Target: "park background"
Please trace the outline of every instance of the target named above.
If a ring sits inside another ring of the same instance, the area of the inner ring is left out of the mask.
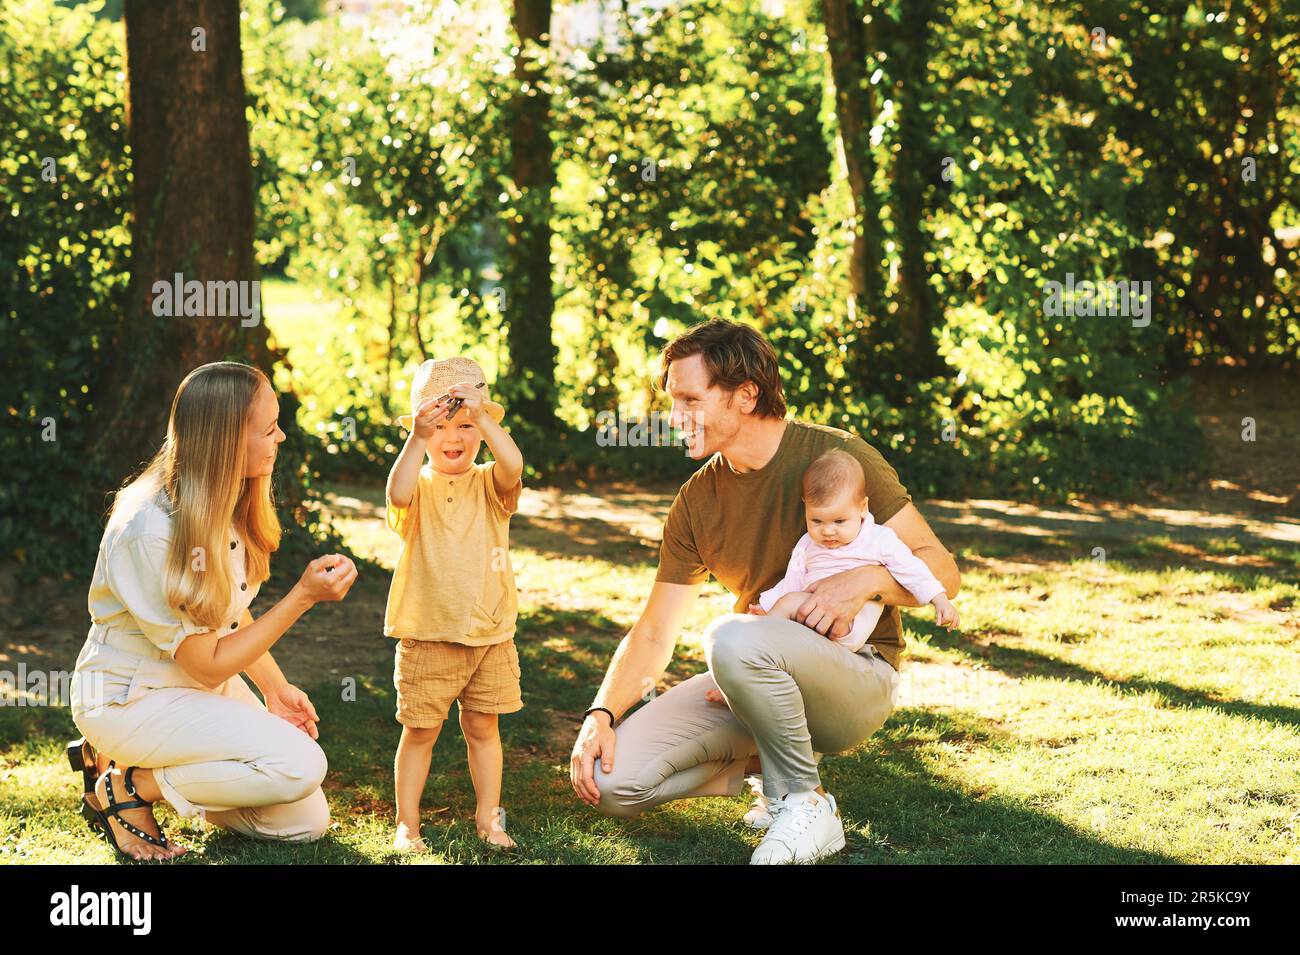
[[[857,431],[889,459],[963,569],[961,634],[938,631],[925,611],[904,613],[909,643],[899,710],[871,741],[825,763],[850,839],[838,862],[1297,862],[1300,840],[1300,522],[1297,518],[1297,250],[1300,246],[1300,10],[1288,2],[942,2],[931,0],[316,2],[10,2],[0,14],[0,349],[6,426],[0,436],[0,670],[70,670],[88,625],[84,601],[109,495],[159,444],[174,387],[198,363],[234,357],[273,373],[288,437],[276,469],[286,541],[253,612],[266,609],[313,554],[342,548],[364,563],[349,600],[306,617],[274,652],[320,707],[335,830],[314,847],[265,847],[163,817],[196,850],[186,861],[391,861],[392,653],[380,626],[397,540],[382,527],[383,479],[400,444],[412,370],[425,358],[467,353],[483,364],[528,463],[523,509],[513,524],[526,710],[506,720],[506,810],[524,862],[741,862],[757,837],[739,825],[740,799],[666,807],[628,824],[595,818],[568,791],[567,758],[581,713],[653,580],[660,520],[691,464],[679,448],[637,446],[635,429],[602,433],[597,416],[667,411],[651,380],[659,348],[688,325],[715,316],[756,323],[777,347],[793,415]],[[0,708],[0,862],[110,861],[112,851],[85,831],[60,747],[75,732],[65,706]],[[477,843],[459,729],[447,725],[424,800],[436,861],[494,861]],[[262,281],[262,322],[155,316],[152,284],[180,272],[188,279]],[[1150,318],[1047,314],[1044,284],[1073,280],[1150,282]],[[731,601],[710,583],[663,686],[703,669],[698,632]]]

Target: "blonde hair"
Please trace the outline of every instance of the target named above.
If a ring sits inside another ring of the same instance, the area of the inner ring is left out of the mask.
[[[185,611],[197,624],[214,628],[221,626],[231,603],[234,582],[228,567],[228,528],[235,527],[245,540],[245,573],[249,584],[259,584],[269,577],[269,557],[280,546],[281,530],[272,499],[270,476],[246,478],[246,432],[248,415],[260,386],[272,387],[264,372],[248,365],[225,361],[206,364],[191,371],[179,385],[171,408],[165,441],[145,469],[117,492],[112,513],[142,502],[159,490],[165,491],[172,519],[172,534],[164,577],[164,592],[171,608]]]
[[[828,503],[846,486],[853,490],[856,500],[866,499],[866,479],[864,470],[857,458],[842,450],[831,450],[818,457],[805,471],[802,482],[803,498],[805,502],[816,506]]]

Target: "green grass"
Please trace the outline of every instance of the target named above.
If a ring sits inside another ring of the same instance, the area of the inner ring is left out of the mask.
[[[952,541],[964,570],[961,635],[938,631],[928,610],[907,613],[910,646],[898,708],[880,732],[854,751],[824,760],[825,784],[839,798],[849,844],[833,863],[1279,863],[1300,861],[1300,659],[1295,652],[1300,571],[1295,547],[1274,547],[1267,566],[1233,567],[1230,555],[1261,552],[1258,546],[1204,548],[1190,556],[1185,543],[1158,534],[1105,540],[1106,564],[1085,557],[1095,544],[983,532]],[[603,819],[576,801],[567,783],[567,757],[578,721],[620,636],[635,617],[653,578],[655,547],[645,534],[668,499],[658,494],[599,498],[574,492],[557,500],[531,496],[513,531],[526,708],[504,719],[507,825],[522,849],[508,860],[479,844],[472,823],[473,798],[458,726],[449,722],[437,746],[424,801],[425,834],[435,853],[415,863],[743,863],[758,838],[739,823],[746,803],[739,798],[699,800],[660,808],[630,823]],[[328,838],[309,846],[266,845],[162,815],[171,832],[193,847],[184,863],[401,862],[388,850],[393,806],[391,762],[397,737],[390,661],[376,629],[395,541],[378,527],[375,489],[348,488],[351,505],[339,507],[339,525],[357,551],[374,556],[368,588],[348,598],[362,618],[284,665],[291,678],[315,659],[310,690],[322,716],[322,743],[331,761],[327,790],[335,821]],[[65,767],[61,746],[75,731],[65,708],[0,708],[0,863],[113,862],[112,850],[89,834],[77,813],[77,779]],[[730,598],[711,583],[692,618],[666,684],[704,668],[697,635],[711,617],[729,609]],[[339,678],[321,660],[359,643],[376,651],[360,671],[356,702],[342,701]]]

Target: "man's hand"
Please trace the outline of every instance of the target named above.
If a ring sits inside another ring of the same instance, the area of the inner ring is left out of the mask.
[[[599,758],[604,773],[612,772],[614,764],[614,753],[616,737],[607,713],[594,712],[587,717],[582,726],[571,757],[571,783],[578,796],[585,802],[594,806],[599,805],[600,793],[594,781],[594,763]]]
[[[860,576],[855,569],[850,569],[809,584],[806,589],[810,595],[797,610],[793,619],[832,639],[843,637],[850,632],[855,618],[867,601],[868,594],[864,591]]]
[[[320,721],[316,711],[306,693],[292,684],[286,684],[266,699],[267,712],[282,718],[299,728],[313,739],[318,739],[319,735],[316,724]]]

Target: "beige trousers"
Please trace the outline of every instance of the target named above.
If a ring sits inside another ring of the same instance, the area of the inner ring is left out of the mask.
[[[321,838],[329,825],[329,810],[321,785],[328,765],[321,747],[304,732],[278,716],[271,715],[238,674],[213,691],[183,687],[151,688],[130,702],[97,707],[77,713],[76,724],[96,750],[113,758],[119,765],[153,769],[162,795],[183,818],[197,815],[221,827],[250,836],[276,840],[309,841]]]
[[[836,753],[851,749],[881,727],[893,710],[899,679],[897,671],[868,644],[856,654],[796,622],[775,617],[728,614],[713,622],[703,636],[710,671],[682,682],[635,711],[617,727],[613,769],[606,775],[597,761],[594,779],[601,796],[599,810],[608,815],[630,818],[654,806],[677,799],[742,793],[747,760],[760,756],[764,794],[773,799],[820,786],[817,753]],[[727,701],[726,705],[706,700],[704,693],[716,683]]]

